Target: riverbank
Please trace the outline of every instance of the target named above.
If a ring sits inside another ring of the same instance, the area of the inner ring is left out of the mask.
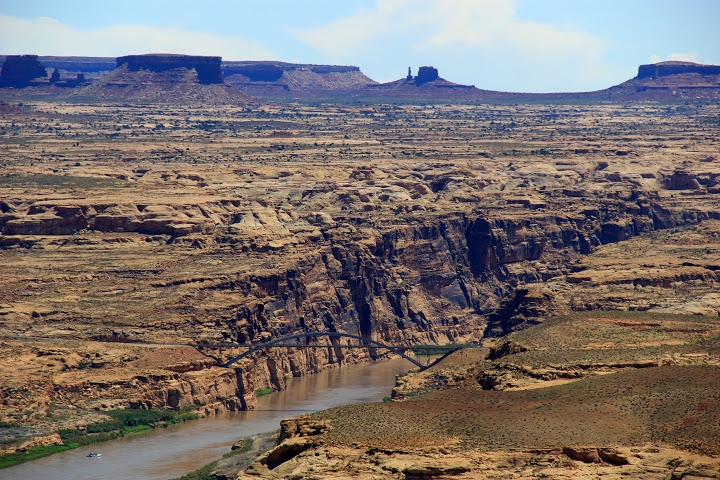
[[[234,478],[237,473],[246,468],[261,455],[275,446],[279,438],[280,430],[271,432],[263,433],[244,438],[233,445],[230,451],[226,453],[220,458],[209,463],[198,469],[170,480],[207,480],[230,479]]]
[[[397,374],[409,371],[412,364],[402,359],[389,359],[361,365],[346,365],[304,377],[289,379],[287,390],[259,397],[256,410],[225,412],[188,422],[150,430],[140,435],[129,435],[104,443],[101,449],[96,445],[81,447],[0,470],[0,478],[26,479],[49,478],[72,478],[76,480],[91,480],[99,478],[106,480],[124,480],[128,478],[142,478],[148,480],[164,480],[182,475],[221,457],[241,438],[276,430],[283,418],[348,404],[380,401],[391,392]],[[100,450],[102,459],[85,458],[87,452]]]
[[[60,429],[57,433],[60,443],[48,445],[36,445],[24,450],[20,448],[14,452],[0,455],[0,469],[68,450],[113,440],[128,435],[136,434],[158,428],[200,418],[194,411],[198,407],[192,406],[175,411],[161,409],[149,410],[113,410],[102,413],[107,416],[107,420],[91,423],[81,428]]]

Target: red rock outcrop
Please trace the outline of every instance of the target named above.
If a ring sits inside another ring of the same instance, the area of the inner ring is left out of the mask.
[[[16,107],[5,102],[0,100],[0,113],[5,114],[13,114],[22,113],[22,110]]]
[[[374,97],[413,99],[422,99],[439,101],[446,100],[456,101],[466,99],[478,99],[487,91],[477,89],[472,85],[457,84],[440,77],[437,69],[431,66],[423,66],[418,68],[418,75],[413,77],[410,68],[407,77],[392,82],[377,84],[367,84],[356,92],[355,95]]]

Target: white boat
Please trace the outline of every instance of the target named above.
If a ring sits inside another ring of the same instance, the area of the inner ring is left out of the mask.
[[[91,452],[87,454],[86,457],[90,457],[94,458],[101,457],[102,455],[101,453],[97,453]]]

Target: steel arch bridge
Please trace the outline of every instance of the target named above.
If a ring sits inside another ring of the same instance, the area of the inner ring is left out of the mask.
[[[303,348],[303,345],[289,345],[285,342],[296,339],[325,337],[334,338],[350,338],[361,342],[365,345],[359,346],[335,345],[328,345],[327,348],[369,348],[373,347],[386,349],[399,355],[422,369],[427,368],[422,363],[404,353],[407,350],[413,348],[413,346],[395,346],[384,344],[380,342],[360,336],[351,334],[335,332],[310,332],[306,333],[295,334],[277,338],[264,343],[253,346],[246,351],[238,355],[231,358],[226,362],[221,364],[222,367],[228,367],[240,360],[268,347],[292,347]],[[453,351],[462,347],[452,347]],[[433,345],[432,348],[438,348]]]

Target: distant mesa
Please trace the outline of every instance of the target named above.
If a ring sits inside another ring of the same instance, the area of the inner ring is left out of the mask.
[[[219,104],[239,104],[246,105],[256,102],[250,97],[223,81],[222,60],[220,56],[196,56],[155,53],[151,54],[122,56],[116,59],[116,69],[95,80],[88,86],[73,92],[73,96],[84,99],[149,103],[192,103],[197,102]]]
[[[251,82],[273,82],[281,80],[282,76],[291,76],[297,72],[304,72],[318,75],[352,73],[359,73],[360,69],[356,66],[330,65],[296,64],[276,61],[229,61],[223,63],[223,70],[226,77],[236,75],[240,75]]]
[[[360,95],[366,95],[371,98],[379,96],[390,98],[396,97],[404,100],[431,101],[440,100],[457,101],[472,100],[476,98],[481,91],[470,85],[457,84],[440,77],[438,69],[432,66],[420,66],[416,76],[412,76],[412,69],[408,68],[408,76],[392,82],[367,84],[361,91]]]
[[[146,54],[142,55],[130,55],[116,58],[117,67],[124,65],[128,66],[129,71],[134,72],[141,70],[147,70],[153,72],[159,73],[179,68],[194,69],[197,73],[199,83],[204,84],[220,84],[224,83],[221,65],[222,61],[221,57],[217,56],[196,56],[169,54]]]
[[[709,65],[690,62],[669,61],[652,64],[641,65],[638,70],[637,79],[650,78],[656,78],[673,75],[692,73],[703,75],[720,75],[720,65]]]
[[[653,64],[640,65],[637,76],[616,86],[611,87],[600,92],[612,99],[664,101],[693,100],[700,100],[704,101],[720,99],[720,65],[712,65],[689,62],[670,61]]]
[[[294,64],[280,62],[225,62],[223,66],[223,70],[226,77],[234,75],[241,75],[251,82],[278,82],[286,73],[290,76],[297,72],[304,72],[317,75],[353,73],[360,73],[359,66],[326,65]]]
[[[438,69],[432,66],[423,66],[419,67],[417,76],[413,76],[411,67],[408,67],[408,74],[404,82],[405,84],[412,83],[419,86],[439,79],[445,81],[442,79],[440,79]],[[396,83],[395,81],[390,83]]]
[[[32,81],[40,78],[44,79],[48,76],[45,68],[39,61],[37,55],[8,55],[0,72],[0,86],[7,87],[7,86],[21,88],[30,85]]]
[[[435,66],[420,66],[414,76],[412,68],[408,68],[407,76],[385,83],[379,83],[366,76],[357,66],[304,64],[275,61],[223,61],[221,57],[153,53],[118,57],[72,57],[21,55],[0,56],[0,87],[14,87],[15,91],[5,90],[3,94],[12,96],[37,95],[59,95],[57,87],[83,87],[68,89],[68,95],[89,100],[125,100],[157,102],[190,100],[239,103],[255,101],[249,97],[269,101],[291,101],[314,100],[349,102],[458,102],[485,103],[549,102],[688,101],[720,101],[720,66],[674,61],[639,66],[637,76],[617,85],[597,91],[584,92],[529,93],[486,90],[449,81],[441,77]]]
[[[5,57],[5,61],[0,72],[0,87],[7,87],[24,88],[29,86],[36,87],[53,85],[57,87],[69,87],[73,88],[87,83],[84,74],[79,73],[75,79],[61,79],[59,70],[56,67],[48,80],[47,68],[40,62],[38,55],[10,55]]]
[[[265,82],[274,82],[280,79],[284,73],[284,69],[279,65],[267,63],[259,63],[257,64],[250,64],[231,66],[225,66],[224,71],[225,75],[241,75],[247,78],[250,82],[256,82],[260,81]]]
[[[415,78],[415,84],[420,85],[439,79],[439,74],[438,69],[431,66],[421,66],[418,70],[418,74]]]
[[[240,90],[254,97],[267,99],[300,98],[336,97],[363,88],[369,83],[376,83],[371,79],[364,75],[357,66],[300,64],[272,61],[229,61],[223,63],[223,69],[226,81]]]

